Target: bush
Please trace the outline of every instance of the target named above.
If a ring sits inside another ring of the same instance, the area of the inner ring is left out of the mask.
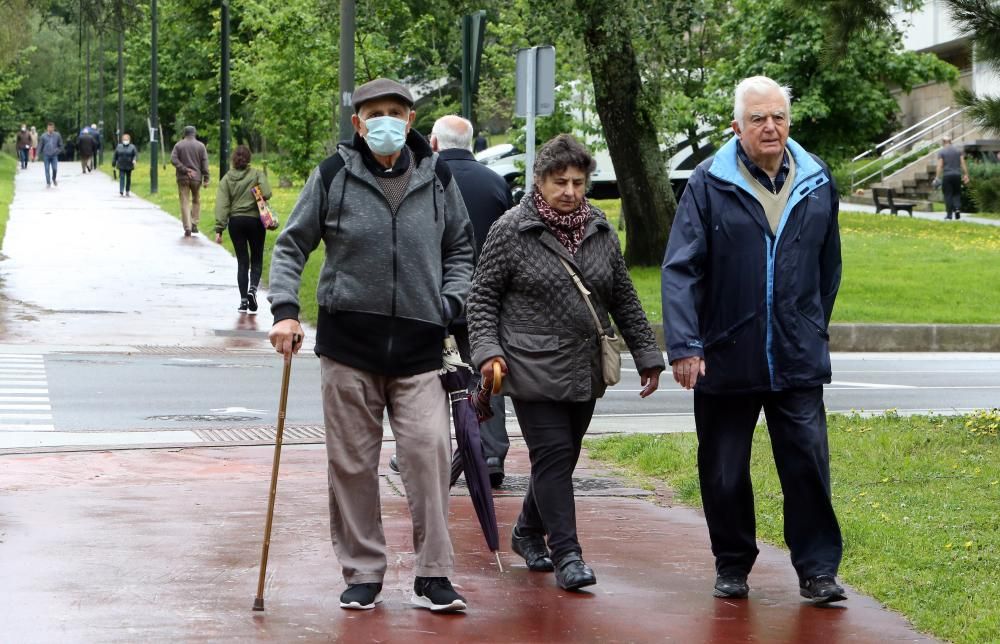
[[[970,180],[969,186],[963,186],[963,200],[962,207],[964,212],[983,212],[1000,213],[1000,163],[989,163],[973,162],[968,164]],[[967,197],[971,197],[972,203],[967,205],[974,205],[976,209],[966,209]]]

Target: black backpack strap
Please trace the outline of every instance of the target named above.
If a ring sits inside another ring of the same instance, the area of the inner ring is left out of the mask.
[[[345,162],[342,156],[337,152],[320,163],[319,168],[325,191],[328,193],[335,177],[345,166]]]

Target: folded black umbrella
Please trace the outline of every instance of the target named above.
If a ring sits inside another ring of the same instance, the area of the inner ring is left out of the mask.
[[[461,459],[454,459],[453,463],[458,462],[464,472],[467,487],[488,547],[494,554],[501,573],[503,569],[499,556],[499,534],[488,470],[483,454],[479,425],[480,421],[467,388],[471,378],[471,371],[466,365],[454,365],[454,370],[447,369],[440,377],[443,385],[448,394],[451,405],[456,438]]]

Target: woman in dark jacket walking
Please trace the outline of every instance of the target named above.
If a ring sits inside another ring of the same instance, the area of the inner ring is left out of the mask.
[[[112,166],[116,168],[119,174],[119,187],[121,196],[130,196],[131,184],[131,175],[137,161],[138,155],[137,149],[131,142],[129,133],[124,133],[119,144],[115,148],[112,160]]]
[[[577,534],[572,476],[596,402],[606,389],[601,366],[601,344],[594,316],[564,262],[581,278],[604,330],[611,335],[610,313],[633,356],[644,387],[639,396],[646,397],[656,391],[664,360],[631,281],[616,234],[601,211],[590,205],[583,194],[596,164],[589,152],[569,135],[559,135],[540,148],[533,169],[535,188],[492,226],[481,255],[468,302],[468,318],[473,361],[481,370],[486,387],[492,382],[493,363],[498,361],[505,375],[502,392],[511,397],[531,460],[531,478],[520,515],[512,531],[512,548],[535,571],[555,571],[558,586],[571,591],[597,582],[593,571],[584,562]]]
[[[255,196],[251,192],[252,188],[259,185],[264,199],[270,199],[272,193],[265,173],[250,167],[251,151],[246,145],[239,145],[232,154],[232,167],[218,184],[215,210],[216,218],[216,242],[222,244],[222,233],[228,228],[234,247],[238,264],[237,281],[241,299],[238,312],[254,315],[258,312],[257,291],[262,272],[266,230],[260,219],[260,213]]]

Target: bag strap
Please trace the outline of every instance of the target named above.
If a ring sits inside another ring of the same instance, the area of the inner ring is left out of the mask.
[[[585,286],[576,271],[574,271],[565,259],[560,256],[559,260],[570,275],[581,294],[591,314],[597,328],[599,335],[603,336],[606,335],[603,327],[590,298],[590,292]]]

